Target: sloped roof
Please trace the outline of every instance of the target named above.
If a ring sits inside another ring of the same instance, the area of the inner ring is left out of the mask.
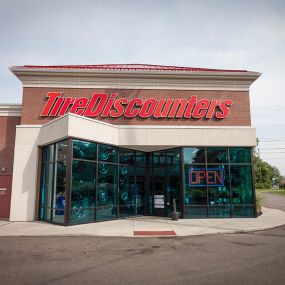
[[[219,69],[199,68],[189,67],[173,66],[161,65],[141,64],[98,64],[94,65],[61,65],[47,66],[35,65],[31,65],[17,66],[19,67],[29,69],[29,68],[44,69],[74,69],[83,69],[104,70],[129,70],[152,71],[162,71],[189,72],[248,72],[245,70],[235,70]]]

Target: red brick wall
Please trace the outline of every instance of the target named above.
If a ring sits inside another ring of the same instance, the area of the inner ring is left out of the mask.
[[[12,181],[13,166],[14,152],[15,141],[16,125],[20,125],[21,117],[13,117],[0,117],[0,188],[7,188],[6,193],[0,193],[0,218],[9,218],[10,208]],[[2,172],[2,167],[5,167],[5,172]]]
[[[177,90],[147,90],[125,89],[116,90],[114,89],[88,89],[66,88],[31,88],[29,87],[24,89],[23,95],[22,124],[43,124],[53,119],[54,118],[42,118],[39,116],[45,104],[47,93],[53,91],[62,92],[64,97],[91,97],[93,93],[118,93],[118,97],[125,97],[130,98],[139,97],[143,99],[150,98],[180,98],[178,99],[189,98],[194,95],[201,99],[229,99],[233,100],[233,104],[231,108],[231,112],[229,116],[222,120],[214,119],[187,119],[183,118],[179,119],[172,118],[158,119],[150,118],[146,119],[136,118],[131,118],[133,119],[123,117],[117,118],[94,118],[113,124],[128,124],[133,125],[137,124],[146,125],[194,125],[199,126],[204,125],[215,126],[249,126],[251,123],[250,115],[249,94],[247,91],[199,91]]]

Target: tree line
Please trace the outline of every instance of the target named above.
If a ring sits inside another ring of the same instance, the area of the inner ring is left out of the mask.
[[[254,152],[253,159],[254,171],[255,187],[261,189],[269,189],[273,187],[278,185],[281,188],[285,188],[284,182],[285,178],[280,173],[279,169],[276,167],[271,165],[267,162],[262,160],[256,150]]]

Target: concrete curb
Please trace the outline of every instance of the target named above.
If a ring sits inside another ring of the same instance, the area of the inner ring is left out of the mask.
[[[163,218],[141,217],[90,224],[78,225],[67,227],[49,224],[42,222],[16,222],[0,221],[0,236],[9,236],[30,237],[34,236],[53,237],[76,237],[80,236],[93,237],[118,237],[147,238],[151,237],[172,238],[191,236],[220,235],[223,234],[248,233],[261,231],[278,227],[285,224],[285,212],[275,209],[262,208],[263,215],[255,218],[211,219],[187,219],[175,221]],[[134,231],[173,231],[177,234],[174,236],[163,235],[139,236],[134,236]]]

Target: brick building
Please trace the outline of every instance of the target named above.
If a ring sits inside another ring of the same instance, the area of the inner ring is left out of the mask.
[[[252,149],[256,143],[255,129],[251,127],[249,91],[250,85],[259,77],[260,73],[241,70],[226,70],[154,65],[127,64],[123,65],[44,66],[15,66],[10,69],[23,83],[23,99],[21,105],[0,105],[0,112],[0,171],[0,218],[8,218],[12,221],[27,221],[40,220],[65,225],[101,221],[139,215],[170,216],[175,202],[181,218],[236,217],[252,217],[256,216],[252,167]]]

